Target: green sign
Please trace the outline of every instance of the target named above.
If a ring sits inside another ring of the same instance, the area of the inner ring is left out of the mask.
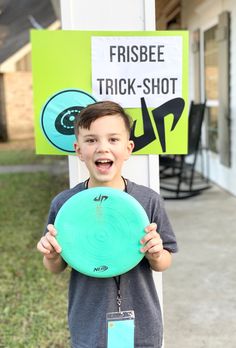
[[[73,154],[73,144],[75,140],[73,125],[76,115],[87,105],[96,101],[107,100],[112,100],[121,104],[133,118],[134,124],[131,136],[135,144],[134,154],[187,154],[188,104],[188,31],[121,31],[117,32],[91,31],[63,31],[31,30],[35,122],[36,150],[37,154]]]

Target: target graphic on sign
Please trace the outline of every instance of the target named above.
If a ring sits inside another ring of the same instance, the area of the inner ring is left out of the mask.
[[[50,143],[57,148],[63,151],[74,153],[74,149],[73,145],[76,140],[74,133],[74,124],[76,116],[80,113],[80,111],[88,105],[97,101],[93,96],[86,92],[78,89],[65,89],[53,95],[45,104],[42,109],[41,116],[41,126],[44,134]]]

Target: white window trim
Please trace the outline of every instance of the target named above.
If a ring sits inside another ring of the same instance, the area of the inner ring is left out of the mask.
[[[205,65],[204,58],[204,32],[217,25],[218,25],[218,12],[216,16],[216,17],[211,19],[210,21],[200,27],[200,77],[201,75],[200,82],[200,96],[202,101],[206,100],[205,89],[205,82],[204,63]],[[208,139],[207,129],[207,125],[205,121],[204,120],[203,126],[202,139],[202,143],[203,147],[206,146]],[[219,100],[207,100],[206,105],[207,107],[211,107],[218,106],[219,104]],[[217,156],[219,159],[219,154],[211,151],[212,150],[208,149],[210,156],[213,154],[213,156]]]

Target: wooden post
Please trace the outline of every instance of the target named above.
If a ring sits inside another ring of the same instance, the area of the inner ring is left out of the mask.
[[[61,0],[61,9],[62,29],[69,30],[142,30],[155,30],[155,0],[99,0]],[[133,155],[125,164],[123,175],[136,183],[147,186],[158,192],[159,190],[159,159],[158,155]],[[70,186],[73,187],[79,182],[88,178],[88,173],[83,163],[78,160],[76,156],[69,156],[69,164]],[[161,305],[162,306],[162,273],[154,273],[154,278]]]

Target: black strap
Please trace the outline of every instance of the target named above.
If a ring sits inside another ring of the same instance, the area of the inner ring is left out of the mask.
[[[85,180],[84,184],[84,188],[87,189],[88,189],[88,186],[89,178],[86,180]]]
[[[127,194],[127,183],[126,179],[122,176],[123,182],[124,182],[124,186],[125,188],[124,190]]]
[[[127,194],[127,183],[126,179],[122,176],[121,176],[123,180],[124,184],[124,190]],[[87,189],[88,189],[89,178],[85,180],[84,184],[84,188]]]
[[[121,306],[122,300],[120,286],[121,281],[121,277],[120,275],[117,277],[113,277],[114,280],[116,284],[117,288],[117,298],[116,300],[118,308],[118,311],[121,312]]]

